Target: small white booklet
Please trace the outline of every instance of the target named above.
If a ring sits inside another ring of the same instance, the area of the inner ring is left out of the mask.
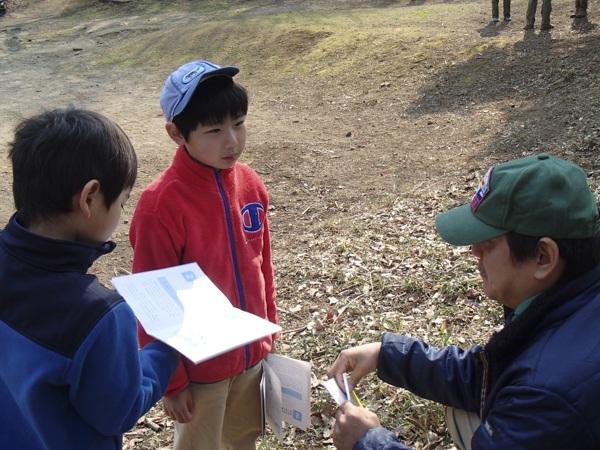
[[[176,349],[196,364],[282,330],[279,326],[257,316],[233,307],[229,301],[204,273],[196,263],[191,263],[174,267],[113,278],[111,282],[119,293],[125,299],[148,334]]]
[[[283,443],[283,421],[287,422],[306,431],[310,423],[311,369],[310,363],[275,354],[269,353],[263,362],[263,377],[261,383],[261,388],[263,411],[263,441],[265,432],[265,423],[269,424],[279,441]]]
[[[336,378],[331,378],[321,384],[328,390],[328,391],[332,397],[336,402],[338,406],[341,406],[343,402],[347,400],[351,402],[354,406],[363,407],[355,392],[349,390],[346,373],[343,373],[344,387],[344,392],[340,387],[337,382]]]

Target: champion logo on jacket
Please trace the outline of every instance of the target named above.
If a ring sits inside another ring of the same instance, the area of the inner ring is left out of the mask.
[[[261,237],[262,233],[260,233],[263,227],[266,215],[265,209],[263,205],[254,201],[244,206],[241,211],[242,219],[242,223],[247,243]]]

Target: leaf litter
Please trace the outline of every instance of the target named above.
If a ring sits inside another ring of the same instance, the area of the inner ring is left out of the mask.
[[[502,328],[502,308],[483,294],[475,260],[468,248],[448,246],[436,233],[434,221],[436,215],[459,204],[441,191],[424,197],[414,194],[379,200],[363,211],[354,211],[352,206],[331,216],[309,231],[298,229],[298,234],[291,230],[282,238],[273,241],[274,259],[278,297],[279,319],[284,331],[277,343],[278,353],[312,362],[311,425],[307,432],[291,427],[286,428],[287,436],[283,446],[271,434],[267,437],[261,448],[304,449],[333,448],[332,434],[336,406],[321,384],[327,378],[326,372],[342,349],[379,340],[386,331],[422,338],[431,345],[459,344],[464,348],[485,343],[492,333]],[[443,407],[418,397],[404,390],[387,385],[372,375],[363,379],[356,391],[364,406],[377,413],[383,426],[397,433],[404,443],[420,449],[452,449],[443,417]],[[172,443],[172,421],[164,417],[159,404],[148,413],[133,431],[124,436],[125,448],[136,448],[143,438],[147,449],[166,447]]]

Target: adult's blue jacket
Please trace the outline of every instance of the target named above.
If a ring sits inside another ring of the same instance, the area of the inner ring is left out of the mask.
[[[445,405],[478,413],[482,421],[472,440],[472,450],[565,449],[600,449],[600,265],[583,276],[569,283],[556,286],[538,296],[521,315],[493,336],[485,347],[475,346],[465,352],[455,345],[439,349],[427,346],[422,340],[388,333],[384,335],[378,365],[378,376],[384,381]],[[353,449],[408,449],[390,432],[382,428],[375,428],[366,433],[357,443]]]
[[[117,293],[101,285],[95,276],[86,273],[96,258],[113,250],[116,244],[109,242],[99,247],[82,243],[49,239],[34,234],[21,227],[13,217],[0,235],[0,448],[29,450],[46,449],[121,449],[122,433],[132,428],[138,419],[161,398],[178,363],[178,353],[157,341],[138,352],[136,320],[131,309]]]

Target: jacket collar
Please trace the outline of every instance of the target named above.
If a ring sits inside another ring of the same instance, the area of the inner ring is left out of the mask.
[[[237,162],[232,168],[226,169],[217,169],[199,164],[191,159],[183,145],[177,149],[177,151],[173,163],[173,167],[184,180],[192,185],[199,186],[206,188],[206,183],[214,183],[215,177],[215,173],[220,173],[220,177],[227,177],[232,174],[239,162]]]
[[[35,234],[22,227],[17,221],[15,213],[11,218],[5,228],[0,234],[0,245],[13,257],[33,266],[55,272],[79,271],[85,273],[97,258],[113,251],[116,246],[115,242],[109,241],[100,246],[79,242],[53,239]]]
[[[536,297],[518,319],[510,322],[503,329],[492,336],[485,348],[486,353],[490,363],[491,370],[489,386],[492,386],[508,365],[529,346],[531,342],[545,330],[554,324],[572,315],[582,308],[591,299],[586,295],[581,295],[587,290],[597,284],[600,277],[600,264],[593,269],[580,277],[567,283],[559,283]]]

